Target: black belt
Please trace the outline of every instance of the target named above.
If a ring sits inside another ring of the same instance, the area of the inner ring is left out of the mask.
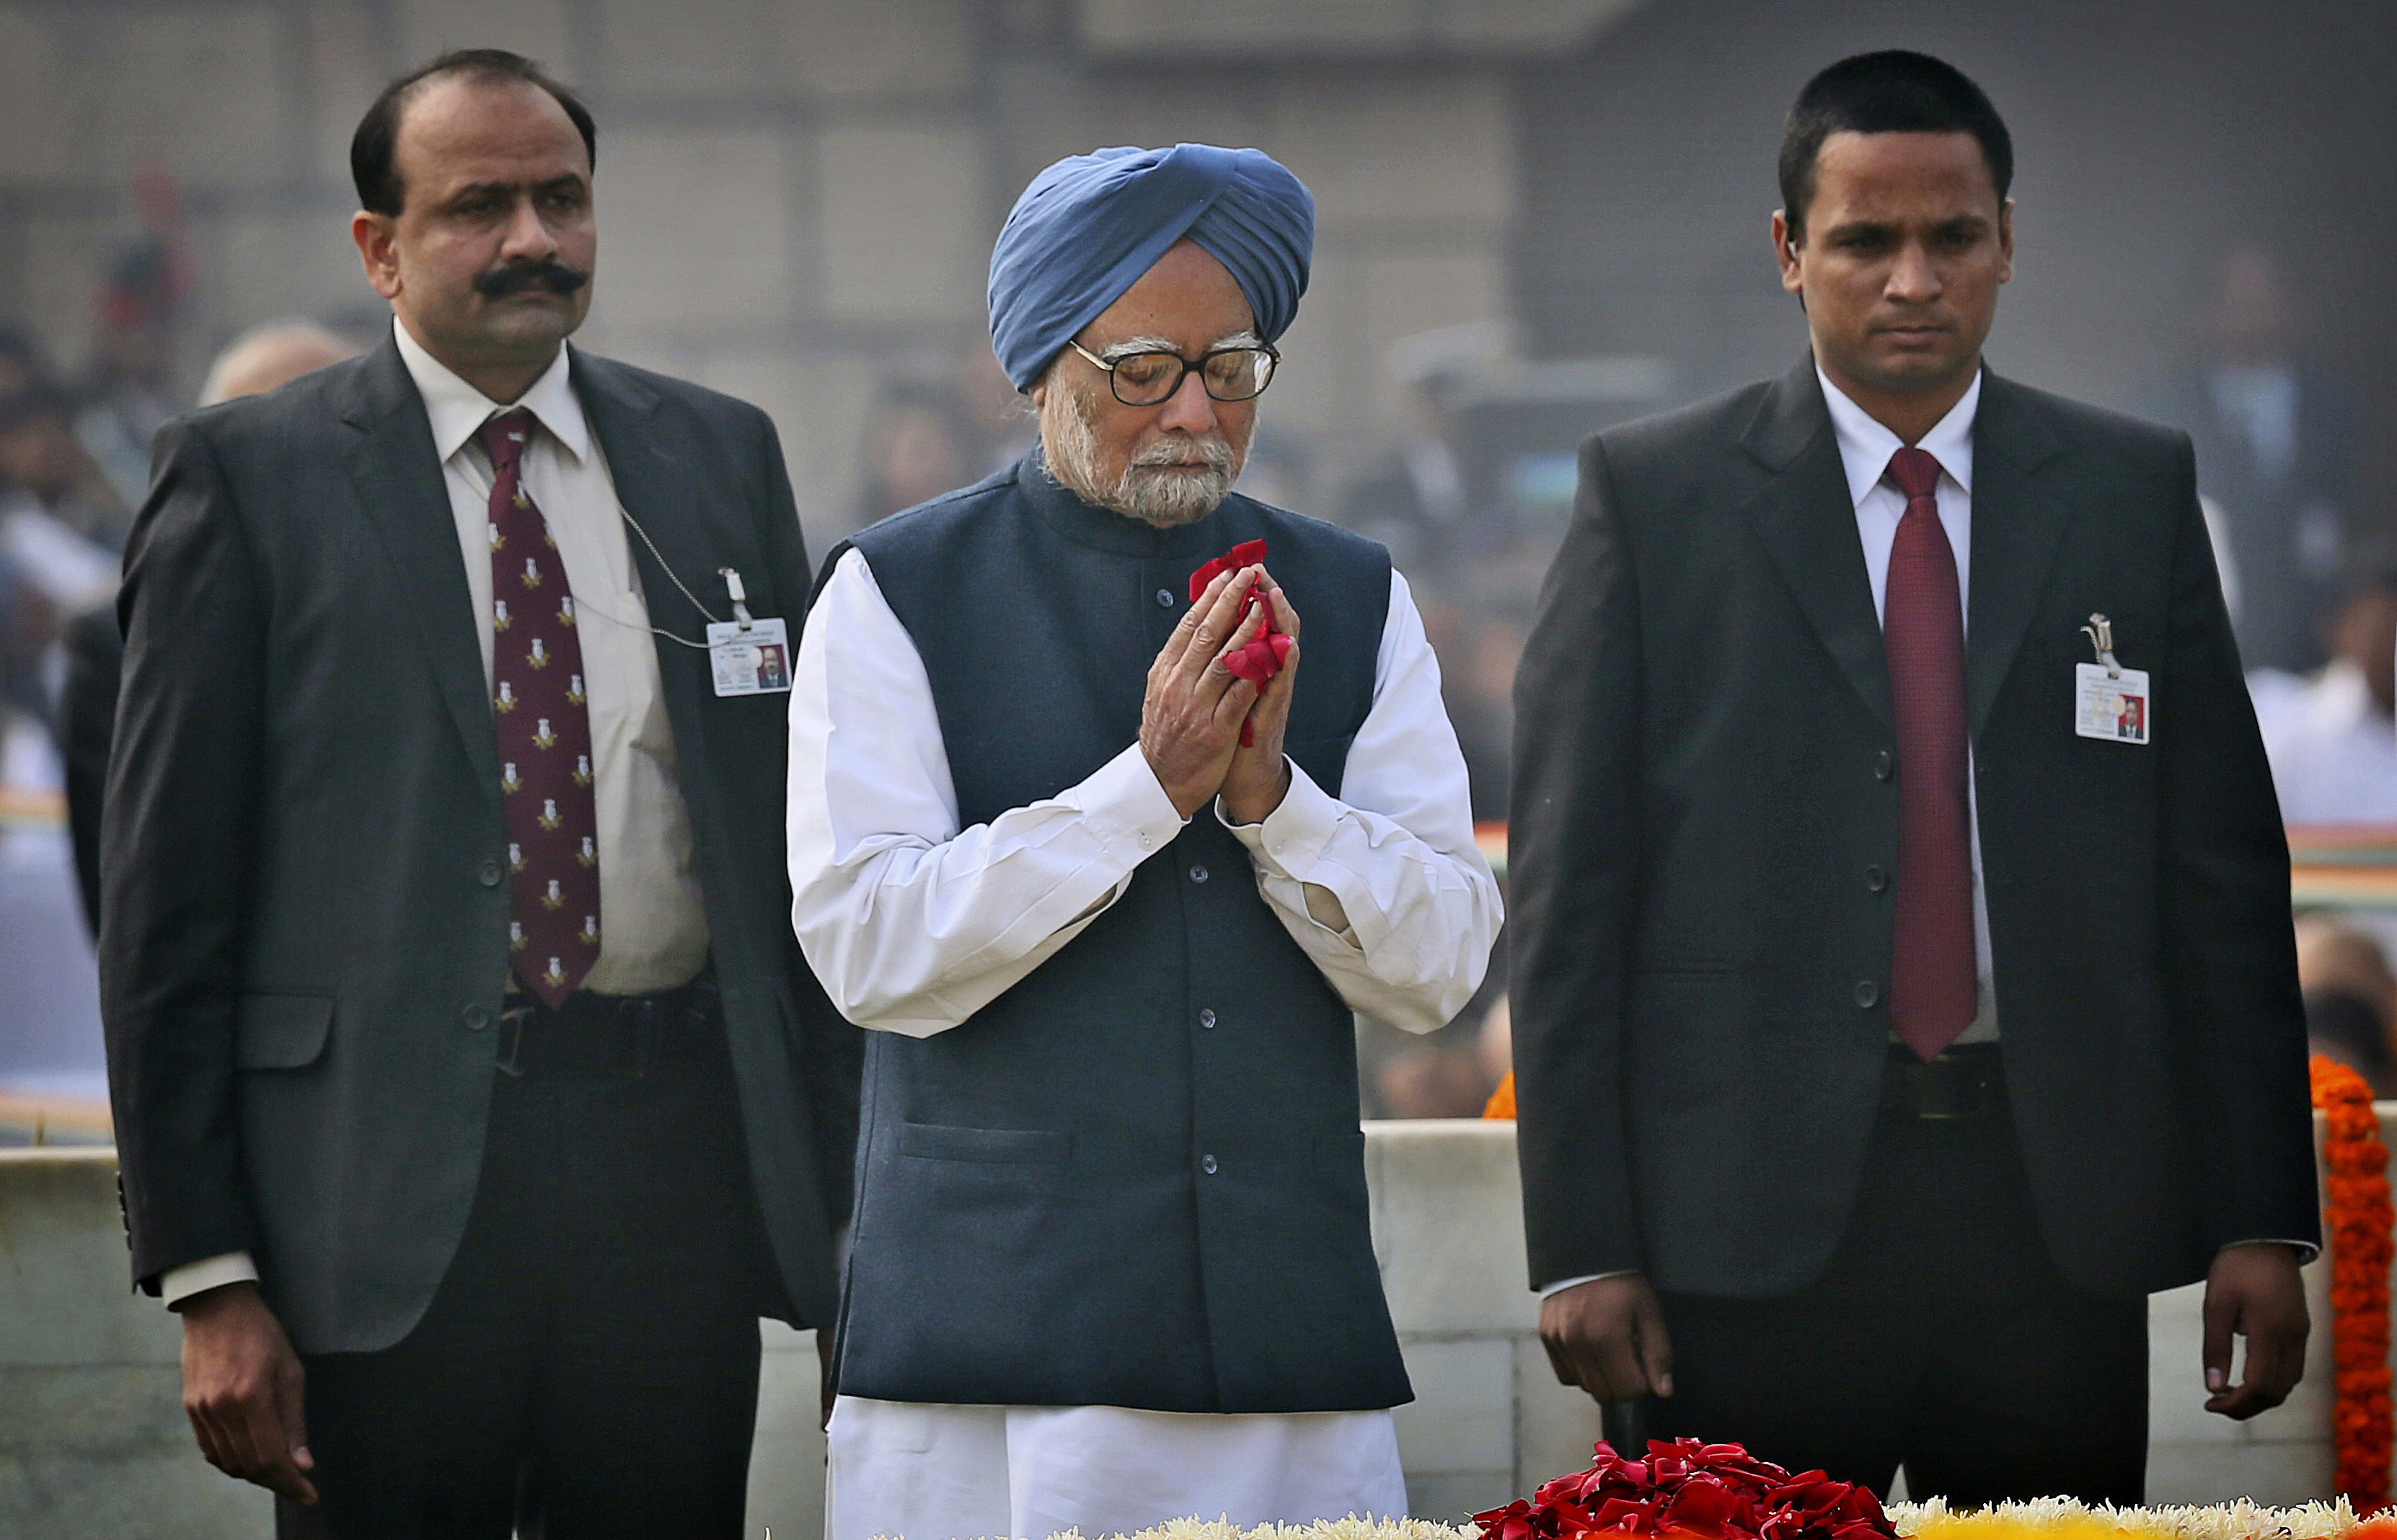
[[[2005,1091],[1998,1044],[1955,1045],[1926,1063],[1903,1045],[1891,1046],[1881,1102],[1882,1114],[1929,1120],[1954,1120],[1992,1116],[2002,1107]]]
[[[572,1076],[637,1078],[654,1063],[705,1057],[722,1043],[720,997],[712,965],[690,983],[672,990],[643,996],[610,996],[577,991],[554,1009],[535,997],[512,990],[505,998],[500,1021],[497,1068],[506,1076]]]

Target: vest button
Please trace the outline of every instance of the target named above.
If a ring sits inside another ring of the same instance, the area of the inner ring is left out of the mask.
[[[1891,778],[1895,769],[1894,756],[1886,749],[1877,752],[1874,763],[1874,771],[1876,779],[1885,782]]]
[[[1202,1157],[1200,1164],[1203,1171],[1208,1174],[1215,1174],[1219,1168],[1217,1158],[1212,1154],[1207,1154]]]
[[[486,1007],[478,1003],[466,1005],[462,1011],[462,1024],[469,1031],[484,1031],[489,1025],[489,1015]]]
[[[1216,1013],[1210,1007],[1202,1010],[1198,1012],[1199,1024],[1205,1029],[1213,1029],[1217,1023]]]
[[[499,886],[502,877],[502,868],[497,861],[486,860],[480,864],[477,872],[478,879],[482,885],[488,888]]]
[[[1878,865],[1869,865],[1866,872],[1866,883],[1869,891],[1877,894],[1882,892],[1888,886],[1888,875],[1884,869]]]
[[[1865,979],[1855,985],[1854,998],[1860,1008],[1869,1009],[1876,1005],[1880,998],[1880,991],[1876,982]]]
[[[1193,864],[1189,869],[1189,877],[1192,882],[1202,884],[1209,880],[1209,870],[1202,864]]]
[[[1159,608],[1170,609],[1173,607],[1174,601],[1172,593],[1169,589],[1159,588],[1155,595],[1155,600]]]

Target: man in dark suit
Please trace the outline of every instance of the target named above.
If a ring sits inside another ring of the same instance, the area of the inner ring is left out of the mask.
[[[2187,439],[1997,378],[1980,355],[2011,261],[2009,137],[1987,98],[1956,70],[1918,54],[1881,53],[1838,63],[1807,86],[1790,117],[1773,233],[1786,287],[1804,303],[1813,353],[1785,378],[1600,435],[1584,448],[1579,503],[1519,676],[1512,874],[1514,1034],[1532,1277],[1557,1373],[1608,1403],[1650,1394],[1657,1431],[1745,1441],[1771,1460],[1967,1502],[2060,1493],[2136,1502],[2146,1458],[2145,1293],[2204,1278],[2207,1407],[2241,1418],[2280,1402],[2297,1378],[2308,1327],[2297,1266],[2319,1242],[2283,837],[2196,500]],[[2232,1336],[2245,1336],[2244,1377],[2230,1383]],[[2121,734],[2134,700],[2147,730]]]
[[[833,1233],[847,1205],[858,1040],[832,1017],[790,936],[782,829],[785,739],[781,694],[716,682],[710,641],[782,639],[802,613],[810,571],[772,426],[750,406],[565,347],[587,308],[596,248],[589,113],[522,58],[482,50],[449,56],[392,85],[353,141],[357,245],[396,325],[370,355],[170,426],[127,556],[125,679],[104,821],[100,964],[134,1277],[183,1315],[186,1411],[211,1462],[277,1492],[282,1533],[424,1536],[738,1534],[755,1409],[760,1314],[817,1326],[834,1310]]]

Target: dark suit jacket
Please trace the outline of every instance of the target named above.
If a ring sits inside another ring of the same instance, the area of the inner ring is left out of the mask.
[[[476,1186],[494,1071],[511,911],[495,743],[467,580],[425,409],[394,344],[179,422],[162,433],[120,599],[127,649],[103,829],[102,1001],[135,1278],[148,1285],[175,1265],[241,1248],[259,1253],[266,1294],[303,1351],[377,1350],[408,1332],[449,1264]],[[716,698],[703,652],[660,639],[658,652],[731,1045],[758,1205],[797,1324],[829,1322],[836,1305],[831,1236],[849,1201],[860,1039],[825,1003],[791,936],[783,842],[785,718],[782,695]],[[576,351],[571,377],[625,506],[685,584],[726,614],[725,566],[742,573],[753,612],[801,623],[810,575],[774,430],[753,406]],[[639,539],[629,542],[654,625],[696,637],[705,622]]]
[[[1826,1265],[1855,1200],[1885,1065],[1898,808],[1890,685],[1850,494],[1811,359],[1779,381],[1600,435],[1584,447],[1578,505],[1520,669],[1510,876],[1514,1037],[1533,1281],[1641,1268],[1666,1290],[1768,1297],[1801,1287]],[[2087,1291],[2136,1293],[2194,1280],[2224,1242],[2318,1236],[2303,1023],[2295,972],[2285,840],[2197,504],[2186,437],[1988,376],[1975,427],[1966,685],[2000,1031],[2018,1139],[2049,1247],[2067,1278]],[[2151,674],[2154,742],[2144,746],[2079,738],[2072,730],[2074,664],[2095,659],[2081,626],[2105,612],[2123,664]]]

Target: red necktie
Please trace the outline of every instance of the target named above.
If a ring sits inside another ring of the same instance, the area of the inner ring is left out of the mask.
[[[511,962],[516,976],[554,1009],[563,1003],[597,958],[600,912],[592,749],[577,619],[564,568],[543,517],[521,487],[521,460],[535,423],[530,412],[519,409],[492,419],[478,433],[495,472],[489,507],[493,587],[493,701],[512,877]]]
[[[1938,516],[1935,492],[1942,467],[1930,453],[1909,447],[1898,449],[1886,474],[1908,500],[1891,551],[1882,626],[1895,716],[1900,809],[1890,1011],[1895,1033],[1923,1060],[1934,1058],[1971,1024],[1976,1012],[1976,967],[1972,899],[1962,611],[1955,557]]]

